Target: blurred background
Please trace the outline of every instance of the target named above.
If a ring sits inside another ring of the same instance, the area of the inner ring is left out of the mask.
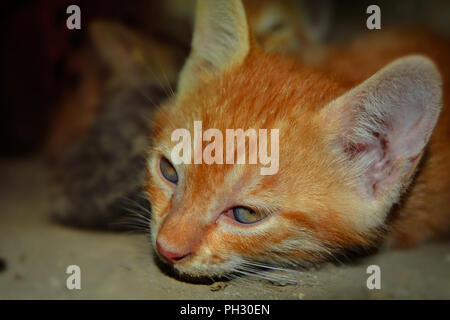
[[[80,1],[58,0],[3,0],[0,31],[2,38],[1,74],[0,161],[0,298],[47,298],[136,297],[140,298],[183,297],[187,289],[155,279],[157,271],[143,257],[150,256],[145,222],[150,206],[142,195],[141,187],[145,180],[145,153],[148,142],[148,119],[152,109],[175,91],[177,74],[189,52],[195,1],[186,0]],[[412,26],[432,30],[448,39],[450,35],[450,0],[367,1],[363,0],[244,0],[251,27],[258,41],[266,50],[283,54],[296,54],[306,59],[319,48],[345,42],[364,32],[373,32],[366,29],[367,7],[376,3],[381,9],[382,30],[398,26]],[[323,272],[310,288],[311,297],[385,298],[390,297],[450,297],[450,281],[438,281],[437,274],[449,277],[450,246],[441,245],[419,252],[417,256],[388,255],[385,261],[392,268],[406,261],[419,266],[408,276],[398,269],[402,277],[392,276],[392,290],[374,295],[347,283],[352,281],[345,268]],[[64,290],[64,265],[78,259],[95,271],[88,282],[94,289],[77,296]],[[67,7],[74,4],[81,8],[81,29],[70,30],[66,27]],[[111,229],[131,229],[144,232],[144,241],[104,232]],[[139,281],[123,284],[119,276],[131,272],[139,280],[152,278],[155,282],[151,291]],[[434,275],[415,286],[410,281],[431,264],[435,266]],[[303,289],[290,288],[269,297],[297,298]],[[235,298],[259,298],[260,291],[244,290],[241,296],[230,293]],[[332,279],[337,283],[329,293],[320,290],[320,285]],[[129,211],[137,217],[133,221],[115,223]],[[209,291],[196,288],[192,294],[197,298],[208,297]],[[143,249],[134,255],[135,242],[144,243]],[[135,292],[134,296],[121,294],[123,286]],[[364,273],[362,266],[348,266],[350,270]],[[117,256],[128,258],[117,263]],[[117,284],[104,285],[111,280]],[[309,283],[310,277],[300,280]]]

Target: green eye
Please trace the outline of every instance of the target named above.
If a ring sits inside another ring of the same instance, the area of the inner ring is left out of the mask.
[[[178,182],[178,177],[177,173],[175,169],[168,159],[167,159],[163,157],[160,161],[160,170],[165,179],[175,184]]]
[[[234,219],[239,222],[245,224],[249,224],[254,223],[263,219],[268,215],[264,213],[255,212],[254,210],[244,207],[234,207],[232,210]]]

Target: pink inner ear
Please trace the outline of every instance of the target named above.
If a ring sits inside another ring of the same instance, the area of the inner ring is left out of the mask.
[[[389,148],[389,142],[387,139],[386,135],[382,135],[375,133],[374,135],[377,139],[378,145],[377,143],[375,147],[376,159],[367,172],[366,181],[366,187],[368,192],[376,197],[378,193],[383,191],[384,188],[391,184],[394,177],[393,172],[395,168],[393,158],[392,160],[393,152]]]
[[[400,92],[396,99],[385,101],[385,109],[381,112],[375,112],[366,106],[360,106],[352,109],[356,114],[352,117],[352,121],[348,123],[344,140],[344,150],[350,161],[356,161],[365,169],[361,176],[364,194],[370,198],[375,198],[397,183],[405,183],[411,174],[404,174],[410,172],[417,163],[417,159],[426,143],[427,137],[433,126],[428,124],[423,114],[425,110],[417,101],[410,101],[401,95],[405,92]]]
[[[400,156],[406,158],[414,158],[419,154],[420,154],[426,143],[429,136],[434,128],[435,122],[435,118],[427,118],[426,109],[420,106],[419,101],[409,101],[407,110],[404,108],[394,113],[394,120],[393,125],[394,129],[392,139],[392,143],[396,148],[395,152]]]
[[[363,162],[368,165],[363,174],[363,180],[364,194],[371,198],[375,197],[387,187],[395,182],[395,178],[396,174],[394,173],[396,161],[392,160],[395,155],[390,148],[390,142],[386,133],[372,132],[371,135],[370,143],[365,143],[347,144],[346,148],[344,149],[350,160],[358,160]]]
[[[381,194],[391,191],[398,193],[398,187],[407,183],[437,122],[442,102],[442,91],[439,73],[431,61],[423,57],[413,56],[399,59],[384,68],[336,101],[328,111],[338,108],[342,147],[357,175],[357,179],[364,195],[372,199],[376,198]]]

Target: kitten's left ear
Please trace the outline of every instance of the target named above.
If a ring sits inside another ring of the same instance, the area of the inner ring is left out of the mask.
[[[409,56],[397,60],[382,69],[363,83],[337,99],[321,110],[320,118],[327,131],[331,144],[345,163],[345,167],[353,170],[357,188],[366,200],[375,200],[388,197],[396,202],[402,189],[409,181],[437,122],[441,108],[442,100],[441,77],[435,65],[427,58],[420,56]]]
[[[243,6],[241,0],[197,0],[197,4],[193,39],[191,45],[191,53],[187,61],[180,74],[178,86],[178,93],[180,94],[191,89],[197,85],[199,79],[204,72],[215,73],[219,73],[232,66],[241,63],[247,55],[250,48],[249,31],[245,11]]]

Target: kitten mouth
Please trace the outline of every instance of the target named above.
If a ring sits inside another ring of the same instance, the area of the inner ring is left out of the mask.
[[[216,282],[225,282],[231,280],[223,275],[219,276],[217,275],[213,276],[209,275],[197,275],[193,274],[183,271],[178,264],[173,264],[168,262],[164,260],[158,256],[154,255],[154,259],[156,264],[161,271],[166,275],[177,280],[184,282],[195,284],[210,285]]]
[[[226,282],[231,280],[231,278],[227,276],[227,273],[213,275],[206,272],[203,274],[195,274],[188,271],[184,271],[183,265],[189,261],[193,256],[192,252],[187,256],[182,258],[179,262],[172,263],[166,260],[162,257],[155,251],[153,255],[153,260],[160,270],[162,272],[166,275],[179,281],[195,284],[206,285],[210,285],[216,282]]]

